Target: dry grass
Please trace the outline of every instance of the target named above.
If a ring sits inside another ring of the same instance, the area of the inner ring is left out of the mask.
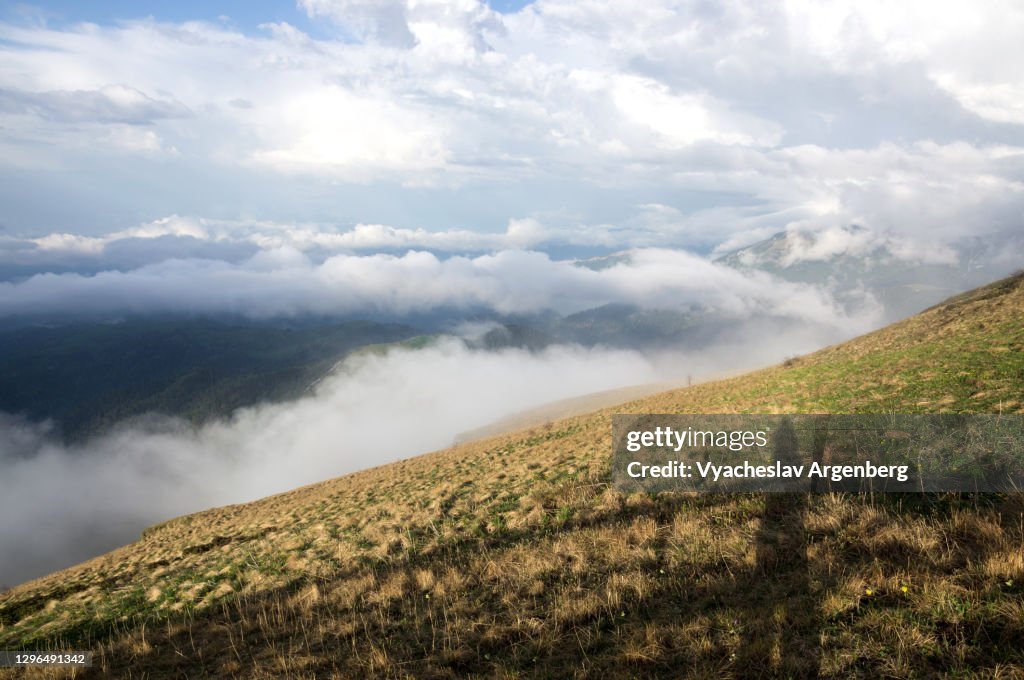
[[[148,530],[135,544],[0,595],[0,649],[91,648],[98,664],[90,672],[40,671],[38,677],[703,677],[925,677],[929,676],[1020,677],[1024,674],[1024,518],[1019,497],[900,496],[624,495],[608,488],[610,417],[613,412],[837,412],[1020,411],[1024,394],[1024,291],[1019,278],[959,299],[895,326],[765,371],[651,397],[542,428],[468,444],[255,501],[178,518]]]

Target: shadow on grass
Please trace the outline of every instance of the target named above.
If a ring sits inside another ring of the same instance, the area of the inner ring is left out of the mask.
[[[806,493],[765,493],[765,505],[756,539],[755,567],[747,574],[747,581],[736,583],[736,591],[744,598],[746,606],[741,606],[745,620],[742,625],[743,639],[736,661],[736,670],[748,677],[787,677],[808,678],[817,677],[820,666],[821,639],[820,603],[811,589],[807,548],[806,521],[810,496]],[[796,448],[796,435],[790,420],[783,420],[775,437],[775,458],[785,463],[797,463],[799,458]],[[820,451],[815,451],[815,459],[820,458]]]

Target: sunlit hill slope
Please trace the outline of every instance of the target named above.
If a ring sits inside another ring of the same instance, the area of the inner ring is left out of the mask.
[[[601,411],[383,466],[261,500],[178,518],[148,529],[137,542],[76,567],[27,584],[0,596],[0,649],[94,649],[95,666],[78,677],[569,677],[932,676],[1022,677],[1024,669],[1024,518],[1019,498],[1007,496],[709,495],[622,496],[607,485],[612,412],[1021,412],[1024,408],[1024,278],[1017,276],[969,293],[880,331],[741,377],[668,392]]]

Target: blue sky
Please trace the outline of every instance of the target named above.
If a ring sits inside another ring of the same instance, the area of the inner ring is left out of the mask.
[[[198,0],[184,0],[173,2],[146,0],[112,0],[104,2],[83,2],[73,0],[21,3],[7,8],[8,15],[32,15],[41,16],[53,21],[74,22],[86,21],[98,23],[114,23],[121,20],[142,18],[151,16],[159,20],[177,22],[191,20],[202,20],[215,21],[223,16],[243,26],[253,26],[268,21],[288,21],[294,23],[305,21],[305,14],[298,9],[294,2],[246,2],[242,0],[224,0],[213,2]]]
[[[0,8],[0,17],[15,21],[30,18],[44,19],[52,23],[92,22],[102,24],[111,24],[126,20],[151,17],[159,21],[178,22],[201,20],[220,23],[249,32],[257,31],[260,24],[271,22],[286,22],[313,34],[327,33],[322,23],[310,20],[308,14],[300,9],[294,1],[266,2],[239,0],[182,0],[170,3],[165,0],[111,0],[104,2],[85,2],[78,0],[59,0],[44,2],[9,3]],[[496,11],[503,13],[514,12],[529,4],[529,0],[489,0],[487,4]]]

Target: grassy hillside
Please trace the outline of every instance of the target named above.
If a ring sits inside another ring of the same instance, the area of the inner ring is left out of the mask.
[[[876,333],[743,377],[677,390],[527,431],[464,445],[256,501],[182,517],[151,528],[135,544],[0,595],[0,649],[93,648],[98,666],[80,677],[416,677],[811,677],[1021,677],[1024,671],[1024,513],[1018,496],[713,495],[621,495],[608,487],[612,412],[917,412],[1024,411],[1024,277],[1015,277],[965,295]]]

